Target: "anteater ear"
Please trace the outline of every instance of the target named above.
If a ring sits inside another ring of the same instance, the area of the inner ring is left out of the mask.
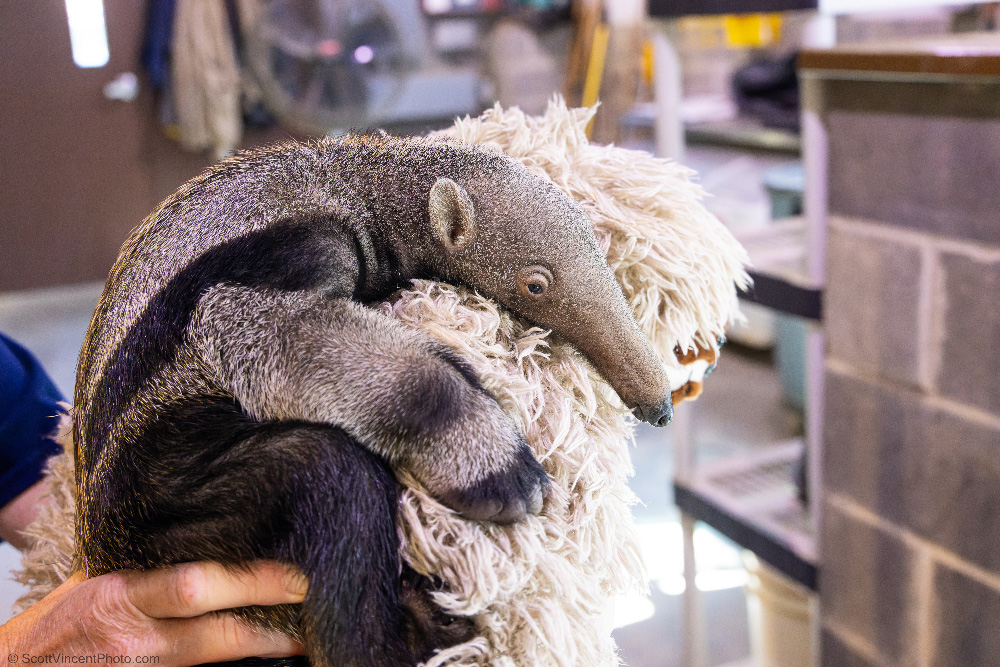
[[[430,219],[436,233],[446,248],[456,249],[468,244],[475,232],[475,213],[473,203],[465,189],[451,179],[443,178],[437,180],[430,192],[429,201],[429,209]]]

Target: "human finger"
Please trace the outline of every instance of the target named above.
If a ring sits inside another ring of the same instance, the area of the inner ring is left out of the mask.
[[[246,568],[234,569],[210,562],[194,562],[146,571],[132,571],[124,573],[126,595],[133,606],[149,618],[190,618],[219,610],[252,605],[270,605],[286,603],[298,603],[303,600],[308,584],[303,574],[294,567],[271,561],[257,561]]]
[[[250,657],[265,657],[274,658],[305,654],[304,648],[300,643],[281,633],[251,627],[229,613],[214,613],[195,618],[174,619],[159,621],[160,632],[172,650],[172,662],[176,664],[197,664],[227,662]]]

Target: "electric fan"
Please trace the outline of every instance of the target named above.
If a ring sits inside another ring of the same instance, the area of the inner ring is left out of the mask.
[[[447,118],[477,112],[483,107],[482,93],[487,87],[474,66],[448,64],[437,58],[429,44],[426,21],[415,0],[259,0],[243,36],[248,67],[261,88],[264,104],[287,125],[308,133],[340,133],[350,129],[363,129],[385,124]]]

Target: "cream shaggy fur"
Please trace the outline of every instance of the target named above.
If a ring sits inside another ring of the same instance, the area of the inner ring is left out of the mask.
[[[450,592],[436,594],[436,601],[451,613],[474,616],[479,638],[441,652],[427,666],[614,666],[620,663],[604,612],[611,597],[646,585],[629,506],[636,501],[626,483],[632,471],[628,450],[633,420],[615,394],[573,347],[542,330],[529,327],[473,291],[430,281],[418,281],[381,306],[385,312],[440,339],[460,352],[523,430],[532,449],[552,479],[552,492],[541,514],[509,527],[466,522],[428,496],[410,476],[400,475],[404,487],[398,520],[405,559],[419,572],[436,575],[450,585]],[[687,168],[642,152],[589,144],[583,131],[594,109],[568,109],[561,100],[554,100],[543,117],[527,117],[516,109],[494,108],[479,118],[463,118],[442,134],[472,143],[492,144],[553,180],[584,207],[639,322],[669,368],[681,370],[673,348],[710,347],[738,315],[736,287],[747,285],[746,255],[732,236],[699,202],[703,194]],[[71,461],[65,455],[55,460],[51,473],[57,501],[31,529],[37,541],[19,578],[34,588],[24,602],[30,605],[70,574],[73,511]]]

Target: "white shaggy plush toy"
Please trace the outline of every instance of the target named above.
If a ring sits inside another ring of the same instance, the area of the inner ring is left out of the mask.
[[[405,561],[418,572],[440,578],[449,588],[433,597],[448,613],[473,617],[479,637],[436,654],[426,665],[565,666],[595,667],[619,664],[605,611],[612,596],[646,586],[629,506],[635,500],[626,483],[632,471],[628,450],[633,420],[613,391],[573,347],[540,329],[530,328],[475,292],[436,282],[417,281],[382,305],[383,312],[421,329],[459,352],[515,421],[552,481],[551,495],[542,513],[509,526],[465,521],[421,490],[414,480],[400,475],[404,487],[398,519]],[[541,118],[527,117],[517,109],[494,108],[478,118],[461,120],[441,134],[469,143],[493,145],[549,178],[582,206],[594,224],[595,233],[644,333],[650,338],[668,370],[675,403],[697,393],[706,368],[715,361],[718,339],[738,316],[737,289],[747,284],[745,251],[700,202],[703,193],[687,168],[642,152],[589,144],[583,131],[594,112],[590,109],[570,109],[556,99]],[[71,574],[74,511],[72,457],[64,455],[52,461],[53,502],[30,530],[36,546],[26,554],[20,580],[33,588],[20,604],[28,607]]]

